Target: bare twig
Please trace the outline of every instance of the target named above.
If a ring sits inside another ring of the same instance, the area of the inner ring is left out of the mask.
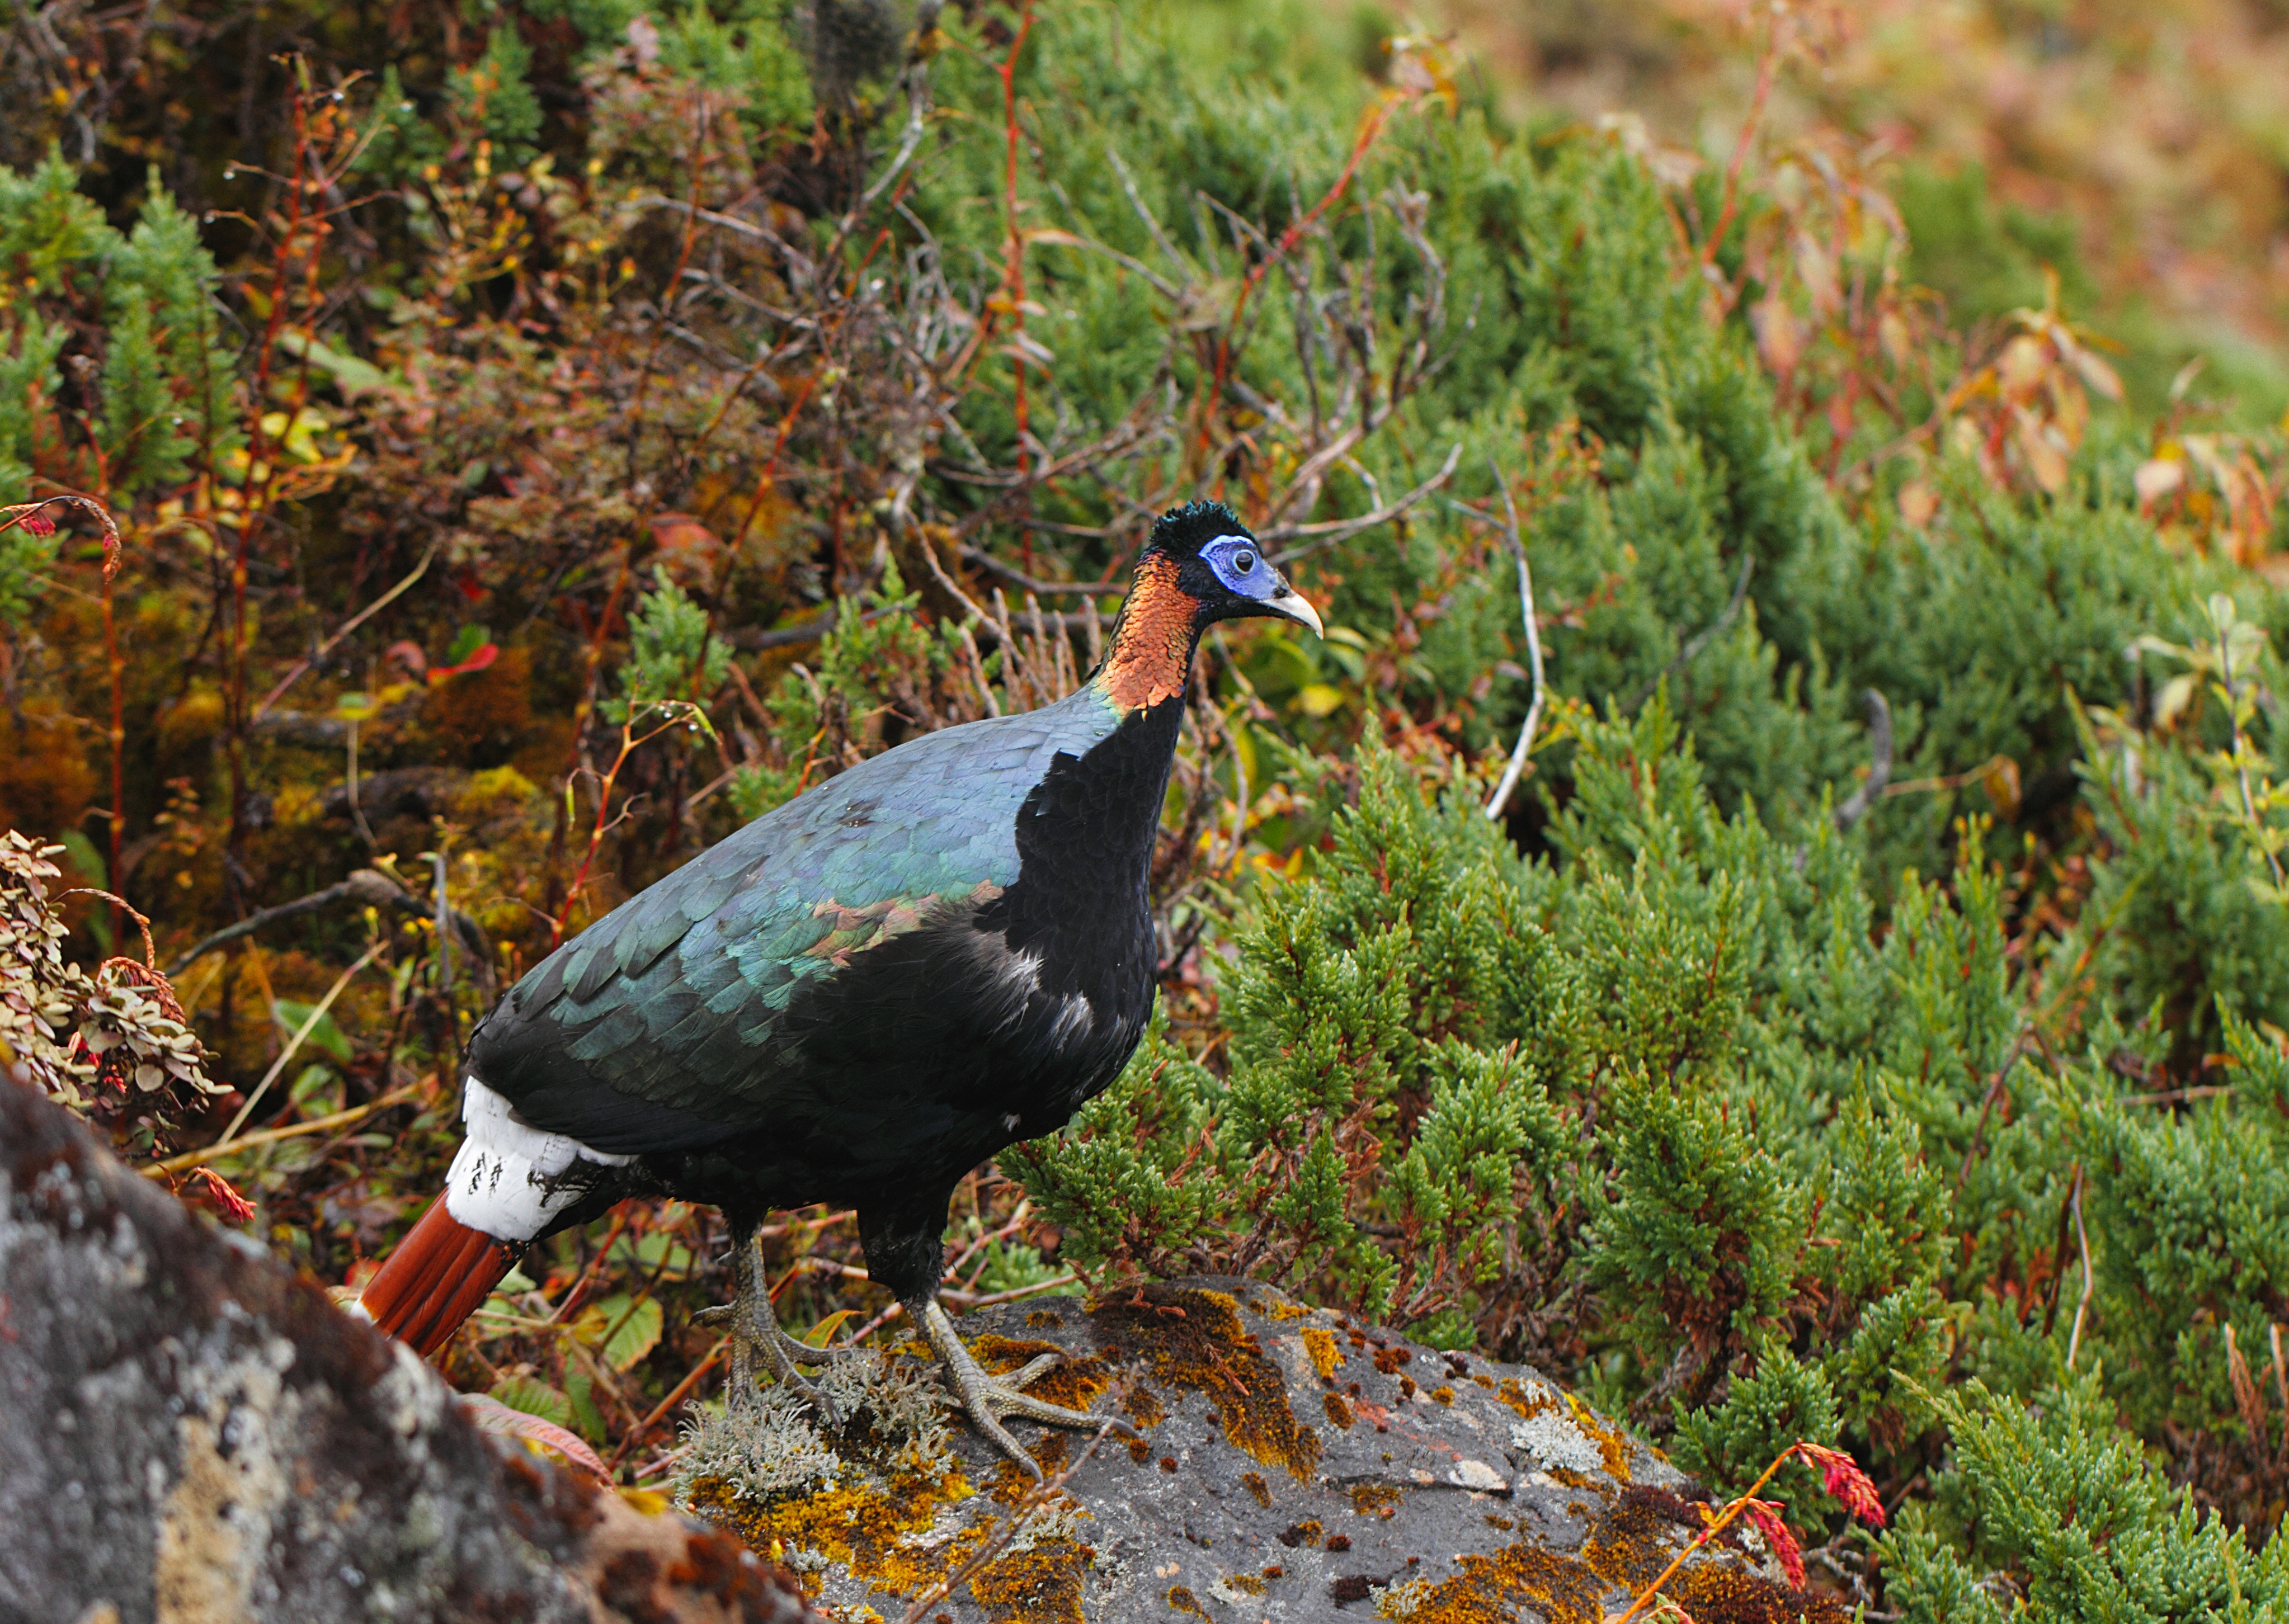
[[[359,959],[345,970],[307,1015],[254,1089],[249,1093],[219,1140],[208,1151],[216,1156],[231,1148],[237,1131],[351,980],[378,957],[387,944],[387,938],[373,944]]]
[[[1732,596],[1724,609],[1711,625],[1684,644],[1664,670],[1641,684],[1624,706],[1625,711],[1633,712],[1647,701],[1664,680],[1676,676],[1733,623],[1744,601],[1757,561],[1754,553],[1746,553]]]
[[[1046,581],[1030,576],[979,548],[965,545],[960,549],[962,559],[1025,590],[1041,594],[1065,593],[1087,596],[1124,596],[1129,590],[1129,582]]]
[[[295,900],[264,909],[207,936],[170,965],[164,973],[171,979],[179,977],[199,959],[265,927],[347,903],[415,915],[427,915],[428,906],[375,870],[360,869],[346,880]],[[483,959],[489,953],[489,945],[481,927],[469,915],[455,911],[451,915],[454,927],[474,956]]]
[[[2070,1335],[2065,1366],[2070,1371],[2074,1368],[2094,1285],[2094,1280],[2082,1207],[2082,1196],[2085,1181],[2078,1171],[2071,1198],[2075,1227],[2081,1256],[2083,1287]]]
[[[1272,562],[1282,565],[1321,550],[1400,515],[1449,482],[1458,466],[1463,448],[1459,442],[1453,447],[1437,473],[1408,493],[1368,513],[1352,519],[1266,527],[1257,538],[1267,546],[1292,539],[1300,543],[1272,554]]]
[[[417,584],[426,573],[442,543],[434,541],[414,569],[399,582],[338,629],[306,657],[296,662],[268,695],[253,710],[251,720],[260,720],[299,678],[323,662],[331,651],[371,617]]]
[[[1490,821],[1501,821],[1510,797],[1523,773],[1545,705],[1546,683],[1529,564],[1519,531],[1515,506],[1505,479],[1495,470],[1496,485],[1502,496],[1505,516],[1505,537],[1514,559],[1519,578],[1522,620],[1528,648],[1533,693],[1518,741],[1503,773],[1484,811]]]
[[[1834,809],[1833,823],[1838,833],[1847,832],[1868,812],[1875,799],[1884,793],[1892,763],[1894,743],[1892,718],[1887,701],[1881,692],[1870,687],[1862,693],[1869,726],[1871,759],[1868,776],[1842,806]]]
[[[156,1178],[199,1166],[225,1155],[235,1155],[267,1143],[355,1126],[391,1107],[408,1102],[420,1087],[419,1080],[403,1086],[365,1104],[289,1126],[259,1131],[235,1140],[186,1152],[140,1168],[144,1176]]]

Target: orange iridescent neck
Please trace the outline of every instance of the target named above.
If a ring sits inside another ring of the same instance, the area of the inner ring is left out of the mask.
[[[1190,668],[1198,601],[1177,585],[1177,564],[1162,555],[1152,554],[1141,564],[1114,633],[1113,645],[1097,681],[1103,693],[1123,712],[1150,707],[1183,694]]]

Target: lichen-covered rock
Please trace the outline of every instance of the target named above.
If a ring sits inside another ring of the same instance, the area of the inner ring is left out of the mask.
[[[1142,1442],[1110,1437],[1009,1537],[1030,1485],[960,1423],[919,1447],[887,1414],[904,1405],[898,1388],[870,1401],[865,1375],[836,1373],[849,1425],[822,1436],[810,1413],[786,1402],[706,1421],[695,1430],[686,1503],[803,1572],[823,1609],[841,1618],[898,1617],[952,1572],[960,1576],[924,1616],[970,1624],[1125,1624],[1130,1620],[1415,1620],[1416,1624],[1485,1624],[1510,1619],[1588,1624],[1619,1610],[1701,1530],[1700,1492],[1662,1459],[1527,1369],[1431,1349],[1244,1280],[1195,1279],[1122,1292],[1092,1307],[1071,1298],[1005,1306],[962,1322],[983,1363],[1006,1371],[1051,1348],[1067,1356],[1033,1391],[1138,1425]],[[1834,1602],[1787,1589],[1751,1534],[1727,1535],[1666,1588],[1703,1624],[1847,1617]],[[1087,1436],[1019,1428],[1053,1473],[1089,1448]],[[765,1429],[771,1449],[742,1449],[743,1435]]]
[[[783,1573],[722,1534],[670,1517],[648,1517],[518,1450],[505,1456],[464,1416],[442,1382],[406,1349],[333,1309],[321,1292],[251,1245],[217,1230],[109,1158],[78,1123],[27,1084],[0,1073],[0,1624],[241,1624],[247,1620],[745,1620],[794,1624],[809,1616]]]

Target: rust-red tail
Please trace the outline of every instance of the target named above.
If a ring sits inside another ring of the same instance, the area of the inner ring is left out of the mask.
[[[452,1218],[441,1195],[363,1289],[359,1304],[379,1329],[403,1341],[425,1357],[441,1347],[478,1307],[511,1267],[512,1253],[503,1243]]]

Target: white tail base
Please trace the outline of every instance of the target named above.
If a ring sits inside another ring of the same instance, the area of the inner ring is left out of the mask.
[[[537,1129],[519,1118],[508,1101],[472,1075],[467,1079],[463,1118],[467,1135],[450,1169],[446,1187],[446,1207],[456,1222],[506,1242],[527,1241],[540,1234],[556,1216],[578,1201],[584,1192],[577,1181],[568,1185],[559,1181],[578,1161],[610,1166],[626,1166],[634,1157],[600,1152],[569,1136]]]

